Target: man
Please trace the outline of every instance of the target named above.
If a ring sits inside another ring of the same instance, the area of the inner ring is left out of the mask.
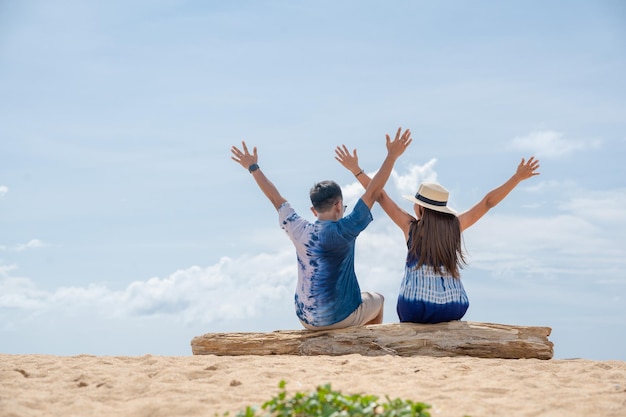
[[[311,330],[323,330],[382,323],[384,298],[381,294],[370,292],[361,292],[354,269],[354,250],[356,237],[372,222],[371,208],[379,196],[392,171],[395,162],[412,142],[410,131],[399,128],[393,141],[386,135],[387,157],[350,214],[344,217],[345,208],[340,187],[334,181],[323,181],[314,185],[310,191],[311,209],[317,219],[314,224],[299,216],[259,167],[257,148],[250,153],[245,142],[242,142],[242,150],[233,145],[231,158],[249,171],[262,191],[278,211],[281,228],[286,232],[296,248],[298,267],[298,279],[295,296],[296,314],[304,327]]]

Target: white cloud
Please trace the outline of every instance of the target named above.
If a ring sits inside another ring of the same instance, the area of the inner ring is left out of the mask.
[[[39,309],[45,306],[46,300],[46,293],[38,289],[32,281],[26,278],[15,278],[7,277],[0,280],[0,309],[9,308],[26,310],[30,311]],[[12,267],[2,273],[0,266],[0,273],[6,276],[9,271],[17,268]]]
[[[527,151],[539,158],[559,157],[578,151],[589,149],[594,149],[600,147],[602,141],[595,139],[585,139],[587,140],[565,138],[563,133],[554,131],[537,131],[523,137],[516,137],[511,141],[510,148],[518,150]]]
[[[605,234],[605,228],[588,220],[568,214],[534,218],[491,214],[471,229],[465,232],[465,240],[470,256],[470,267],[491,271],[492,275],[504,276],[511,275],[519,278],[527,276],[574,279],[581,276],[590,283],[603,279],[626,266],[626,254],[623,249],[616,247],[615,238]]]
[[[626,189],[617,189],[615,190],[610,190],[588,191],[561,204],[562,208],[571,212],[583,218],[590,218],[600,222],[615,222],[622,224],[626,222]]]
[[[0,251],[6,251],[8,250],[20,252],[24,251],[28,249],[32,249],[44,247],[45,245],[41,240],[37,239],[32,239],[26,243],[17,244],[13,246],[0,245]]]
[[[624,281],[622,272],[626,267],[626,214],[623,209],[626,204],[626,190],[621,189],[592,191],[583,190],[570,184],[546,184],[533,190],[537,194],[553,195],[554,201],[548,203],[558,210],[549,214],[532,208],[526,215],[501,215],[496,212],[487,214],[478,224],[464,233],[471,255],[471,267],[490,271],[494,275],[502,276],[513,274],[519,277],[530,275],[557,278],[570,282],[579,279],[588,284]],[[553,194],[560,190],[561,194]]]
[[[31,239],[30,241],[25,244],[19,244],[15,246],[15,250],[19,252],[22,251],[29,249],[39,248],[44,246],[43,242],[38,239]]]
[[[17,266],[15,265],[4,265],[0,264],[0,277],[8,277],[10,272],[17,269]]]
[[[424,165],[410,165],[406,174],[400,174],[397,170],[393,170],[385,188],[388,191],[393,190],[393,195],[414,195],[420,183],[427,181],[432,182],[437,182],[437,174],[434,169],[437,159],[433,158]],[[358,198],[362,195],[364,190],[360,183],[355,180],[354,182],[342,187],[344,199],[351,204],[355,203]],[[371,179],[377,171],[367,172]]]
[[[563,194],[563,191],[572,192],[568,190],[572,190],[578,187],[575,181],[546,180],[542,180],[538,181],[534,181],[525,185],[525,189],[529,192],[540,194],[541,193],[550,194],[559,193]]]
[[[7,277],[12,267],[0,271],[6,277],[0,280],[0,309],[22,309],[36,314],[51,311],[80,314],[83,310],[97,311],[101,317],[124,318],[174,315],[179,316],[186,322],[212,322],[216,320],[247,318],[262,315],[265,308],[278,301],[292,299],[296,267],[290,247],[278,253],[257,255],[253,257],[242,257],[237,259],[223,258],[215,265],[205,268],[195,266],[177,271],[165,278],[154,277],[144,281],[135,281],[123,290],[115,291],[101,285],[91,285],[84,287],[62,287],[52,291],[41,290],[29,279]]]
[[[419,184],[423,182],[437,182],[437,174],[434,169],[437,159],[433,158],[425,164],[423,166],[415,165],[410,166],[408,174],[404,175],[399,175],[395,170],[392,174],[391,179],[399,194],[414,195],[417,191]]]
[[[0,186],[0,198],[2,198],[9,190],[7,186],[1,185]]]

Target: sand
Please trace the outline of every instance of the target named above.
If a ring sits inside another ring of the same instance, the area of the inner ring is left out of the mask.
[[[439,358],[425,357],[365,357],[360,355],[303,357],[299,356],[198,356],[172,357],[148,355],[135,357],[81,355],[68,357],[45,355],[14,355],[0,354],[0,417],[50,416],[154,416],[216,416],[228,411],[232,417],[248,405],[259,405],[277,394],[279,381],[287,381],[287,392],[314,390],[316,386],[328,383],[344,394],[361,393],[420,401],[431,404],[431,416],[579,416],[588,415],[600,417],[626,416],[626,361],[596,361],[581,359],[544,361],[535,359],[515,360],[462,357]]]

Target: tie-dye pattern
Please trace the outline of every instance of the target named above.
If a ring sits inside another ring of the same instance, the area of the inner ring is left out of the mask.
[[[397,305],[397,312],[401,322],[435,323],[461,319],[467,311],[469,304],[467,295],[460,279],[455,278],[448,274],[436,271],[433,267],[425,265],[416,268],[417,260],[407,256],[407,261],[405,267],[405,273],[400,288]]]
[[[298,268],[298,279],[295,295],[296,314],[301,321],[314,326],[325,326],[334,324],[348,317],[362,302],[360,289],[354,269],[354,250],[356,237],[363,231],[372,220],[371,211],[360,199],[351,213],[338,221],[317,221],[312,223],[299,216],[287,201],[279,209],[279,219],[281,228],[286,231],[296,249]]]

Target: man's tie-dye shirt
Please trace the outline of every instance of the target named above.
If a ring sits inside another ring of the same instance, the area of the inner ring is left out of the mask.
[[[313,326],[325,326],[334,324],[347,318],[362,302],[360,289],[354,269],[354,251],[356,238],[368,225],[373,220],[370,209],[360,198],[353,211],[338,221],[316,221],[312,223],[298,215],[288,202],[283,203],[278,209],[280,225],[286,232],[295,246],[298,265],[298,278],[295,296],[295,305],[298,318],[303,322]]]

